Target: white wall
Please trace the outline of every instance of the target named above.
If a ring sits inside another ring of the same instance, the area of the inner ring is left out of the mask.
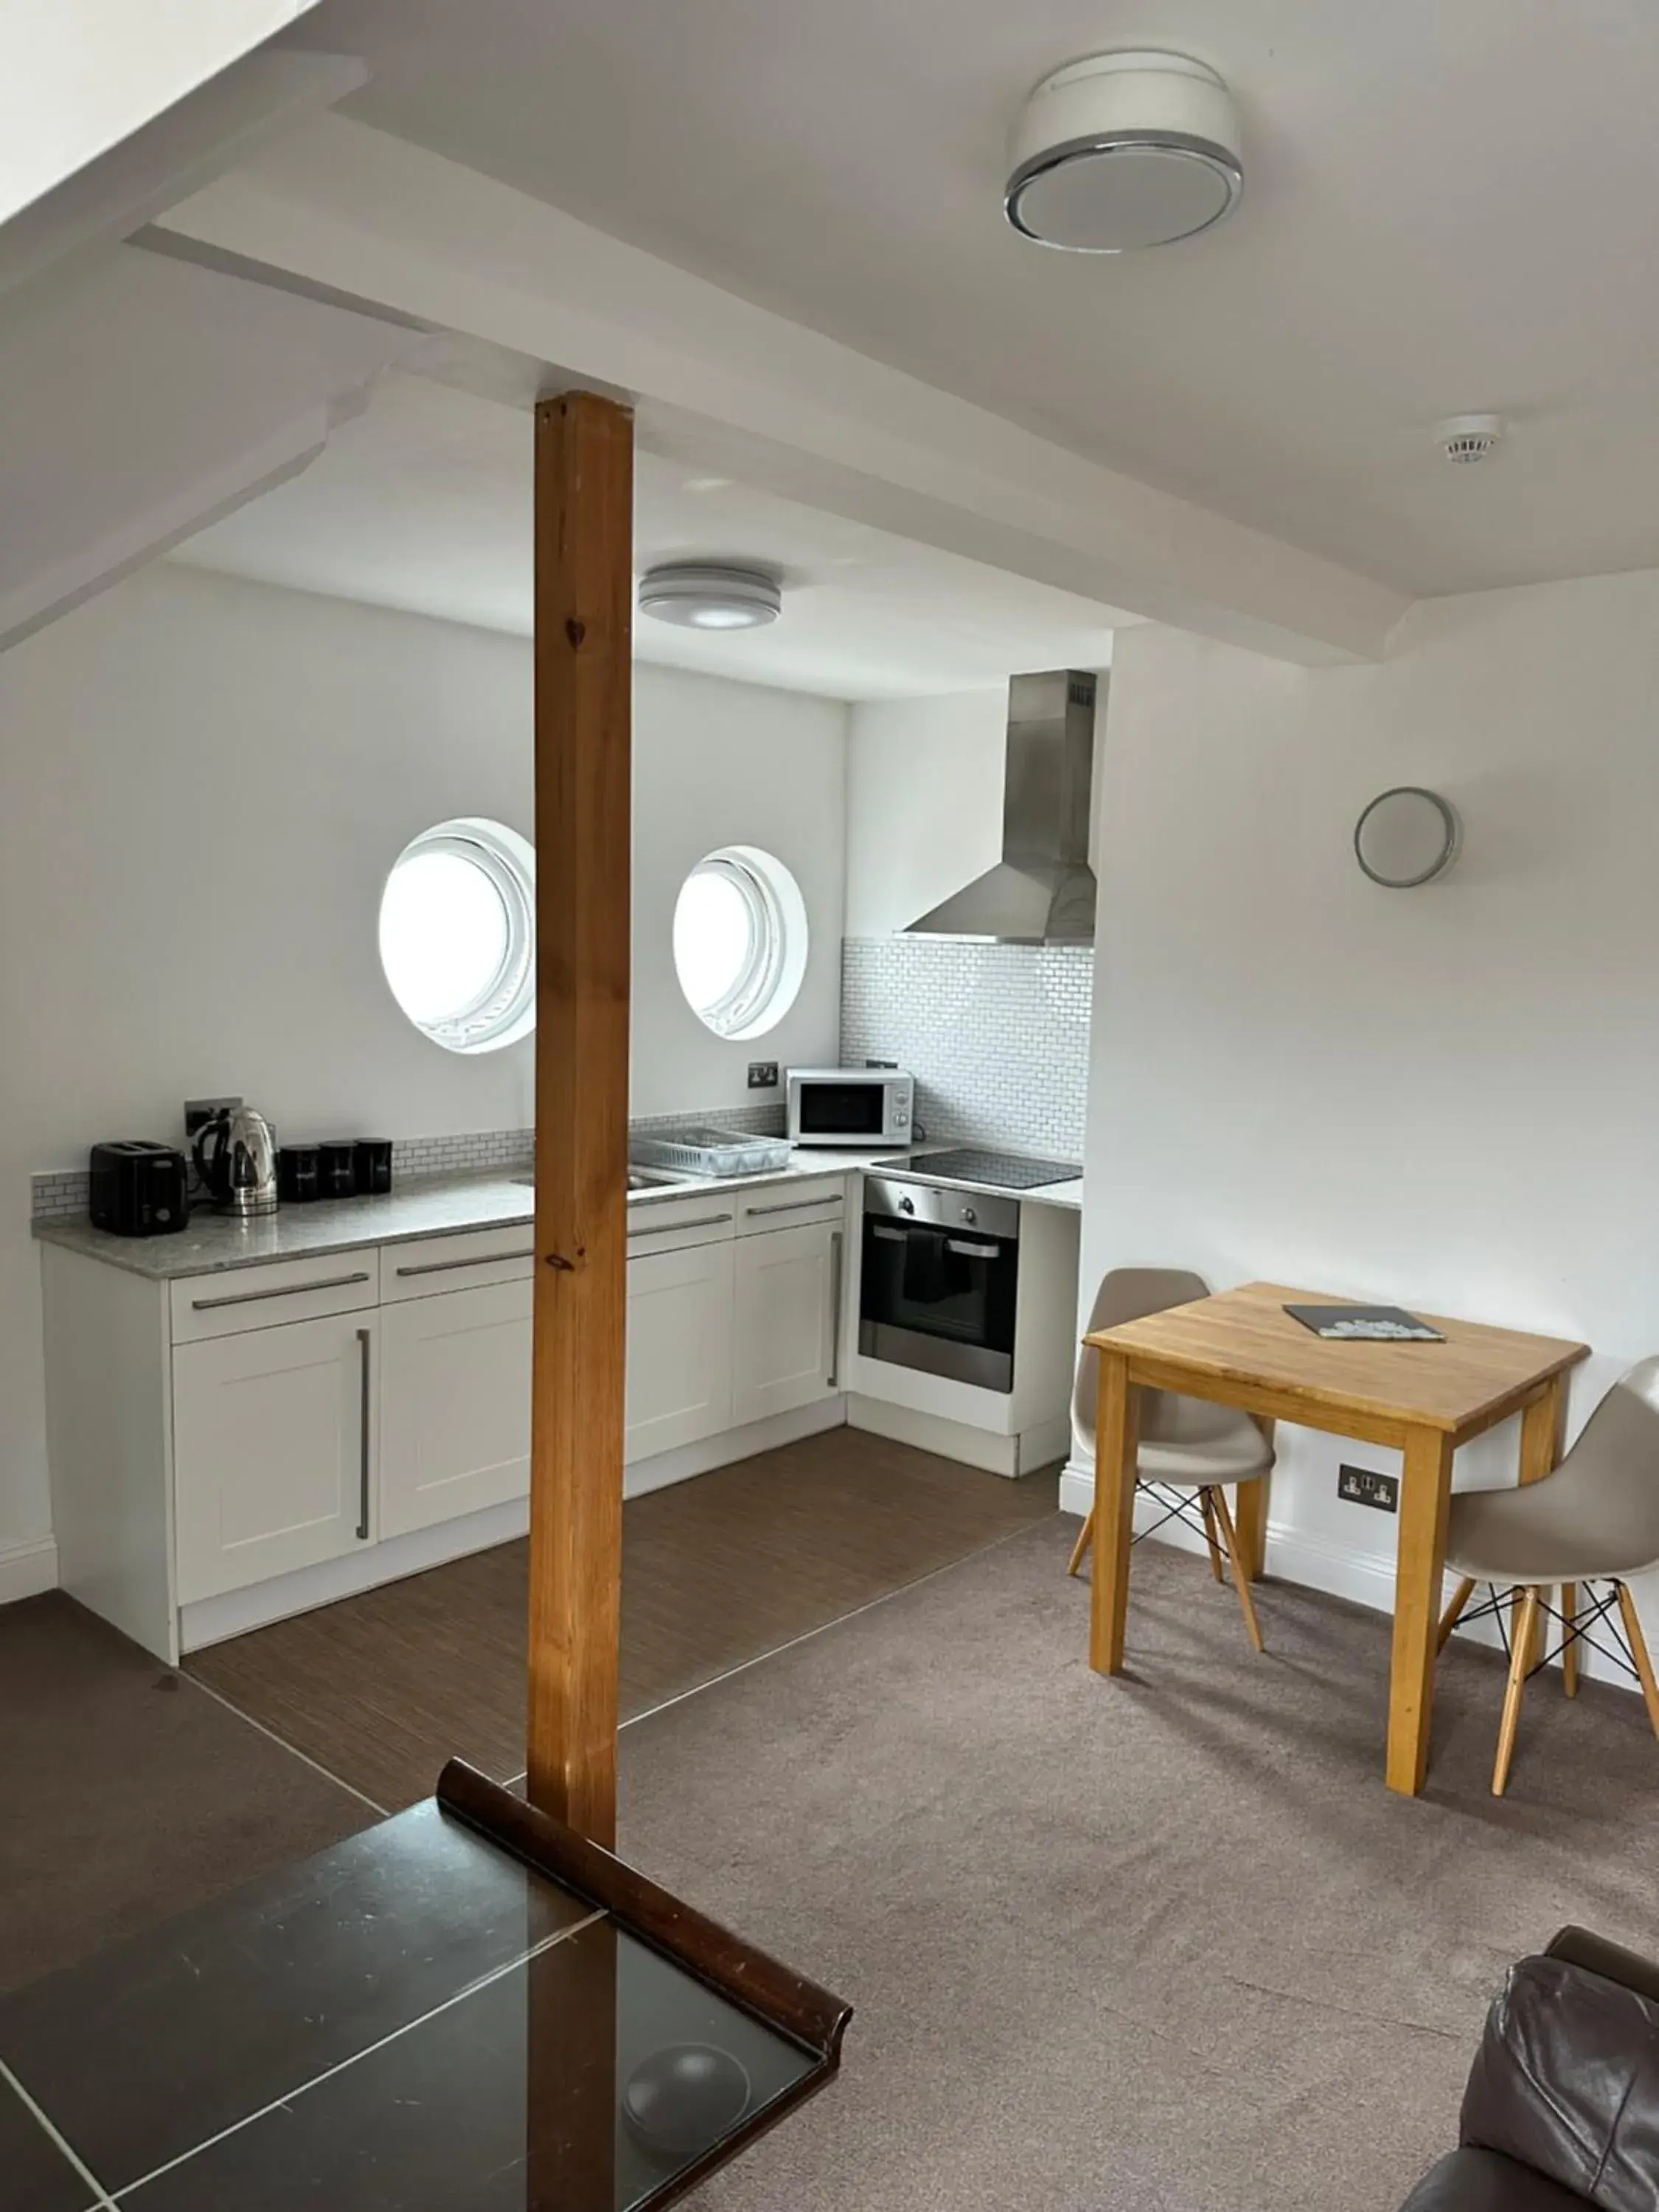
[[[746,1091],[746,1065],[752,1058],[805,1065],[833,1063],[836,1056],[846,854],[846,706],[840,702],[636,663],[635,674],[634,1042],[632,1110],[637,1116],[723,1104],[765,1103]],[[720,1041],[690,1012],[678,985],[672,958],[672,915],[684,877],[709,851],[734,842],[757,846],[784,861],[800,884],[810,921],[811,945],[807,972],[793,1009],[773,1030],[746,1043]]]
[[[900,931],[1000,859],[1007,696],[1006,687],[931,698],[861,703],[851,710],[848,780],[847,935],[870,938]]]
[[[29,1171],[83,1164],[91,1141],[115,1134],[175,1139],[185,1095],[236,1090],[291,1135],[432,1133],[526,1125],[532,1116],[532,1047],[460,1059],[422,1039],[390,1000],[375,953],[377,903],[386,869],[409,836],[453,813],[489,814],[531,832],[530,647],[504,636],[162,564],[0,657],[0,1597],[6,1547],[46,1534],[38,1255],[27,1230]],[[642,667],[635,688],[635,1113],[744,1103],[750,1056],[830,1060],[836,1051],[842,906],[846,708],[811,698]],[[737,839],[770,846],[799,875],[813,926],[814,954],[798,1007],[769,1038],[752,1045],[721,1044],[683,1007],[668,963],[668,916],[684,872],[708,849]]]
[[[1169,1263],[1197,1267],[1218,1287],[1260,1277],[1586,1340],[1596,1355],[1572,1383],[1571,1430],[1623,1366],[1659,1345],[1659,573],[1448,599],[1415,609],[1382,665],[1302,671],[1164,629],[1131,629],[1119,638],[1106,742],[1083,1293],[1114,1263]],[[1286,1571],[1386,1603],[1395,1522],[1334,1498],[1337,1460],[1393,1466],[1382,1451],[1285,1429],[1273,1509]],[[1466,849],[1445,880],[1412,892],[1386,892],[1363,878],[1351,852],[1353,821],[1376,791],[1414,781],[1444,791],[1465,816]],[[1460,1480],[1513,1480],[1513,1425],[1460,1455]]]

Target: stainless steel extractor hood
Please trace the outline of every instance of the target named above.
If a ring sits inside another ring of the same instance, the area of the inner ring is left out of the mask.
[[[1097,884],[1087,854],[1098,678],[1093,673],[1061,671],[1016,676],[1010,682],[1001,862],[910,924],[908,933],[1024,944],[1085,943],[1095,938]]]

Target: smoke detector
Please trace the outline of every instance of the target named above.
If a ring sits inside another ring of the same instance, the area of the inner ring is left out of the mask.
[[[1437,444],[1446,459],[1459,465],[1473,465],[1486,459],[1505,434],[1504,419],[1497,414],[1471,414],[1449,417],[1437,425],[1434,434]]]
[[[1229,89],[1212,69],[1187,57],[1158,51],[1138,50],[1103,53],[1070,64],[1046,78],[1032,92],[1011,135],[1004,211],[1015,230],[1036,242],[1071,252],[1113,254],[1176,241],[1203,231],[1225,217],[1237,203],[1243,185],[1237,118]]]

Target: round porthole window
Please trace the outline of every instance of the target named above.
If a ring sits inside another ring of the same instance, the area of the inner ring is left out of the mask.
[[[777,859],[753,847],[732,846],[706,856],[686,877],[675,907],[672,939],[676,970],[686,1000],[702,1022],[717,1035],[729,1039],[753,1039],[775,1026],[793,1004],[805,972],[809,930],[804,900],[793,873]]]
[[[535,1020],[535,859],[532,848],[519,833],[492,819],[463,817],[441,823],[412,840],[394,862],[383,891],[379,916],[379,948],[386,978],[402,1011],[422,1033],[452,1052],[476,1054],[501,1048],[529,1035]]]

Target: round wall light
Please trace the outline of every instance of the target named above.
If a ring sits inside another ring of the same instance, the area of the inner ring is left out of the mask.
[[[1127,51],[1094,56],[1057,70],[1035,88],[1011,135],[1005,212],[1016,231],[1038,243],[1069,251],[1110,255],[1171,242],[1203,232],[1230,214],[1243,186],[1237,114],[1227,86],[1212,69],[1187,57],[1157,51]]]
[[[665,623],[708,632],[758,628],[776,620],[781,610],[781,589],[776,576],[761,568],[706,562],[678,562],[655,566],[641,578],[638,598],[640,611]]]
[[[1419,787],[1401,787],[1382,793],[1364,809],[1354,830],[1354,849],[1361,868],[1370,880],[1386,888],[1413,888],[1445,873],[1456,857],[1462,844],[1462,823],[1455,807],[1440,794]]]

